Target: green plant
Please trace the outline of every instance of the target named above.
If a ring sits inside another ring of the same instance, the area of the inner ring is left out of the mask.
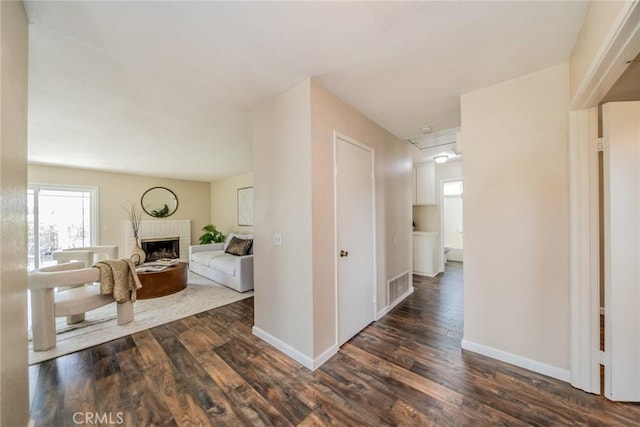
[[[215,225],[209,224],[201,229],[206,232],[199,237],[200,244],[221,243],[225,241],[226,236],[221,232],[217,230]]]
[[[162,209],[158,210],[153,210],[151,211],[151,215],[154,217],[160,218],[167,217],[169,213],[169,208],[167,204],[164,204],[164,206]]]

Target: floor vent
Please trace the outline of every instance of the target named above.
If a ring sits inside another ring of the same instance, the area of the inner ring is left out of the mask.
[[[409,291],[411,285],[410,280],[410,272],[406,272],[388,281],[388,297],[389,305],[393,304],[402,296]]]

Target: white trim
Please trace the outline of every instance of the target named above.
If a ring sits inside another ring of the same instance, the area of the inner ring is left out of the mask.
[[[599,368],[599,254],[597,197],[593,197],[598,183],[597,161],[592,154],[593,129],[597,130],[597,125],[592,124],[597,115],[592,109],[570,112],[570,141],[569,148],[570,178],[570,277],[571,327],[571,385],[593,393],[600,393]],[[640,1],[626,2],[616,21],[579,86],[570,107],[575,110],[596,106],[627,67],[626,60],[634,58],[640,48]]]
[[[593,106],[600,102],[627,67],[626,61],[635,58],[640,48],[640,1],[624,2],[616,22],[605,39],[606,43],[602,45],[590,67],[579,86],[574,97],[571,102],[571,109],[580,109]]]
[[[443,271],[437,271],[434,275],[430,275],[426,273],[423,273],[415,271],[412,273],[415,275],[432,278],[438,277],[436,276],[442,272]]]
[[[413,294],[414,290],[415,290],[413,286],[410,286],[409,290],[399,297],[396,302],[395,302],[390,305],[388,305],[378,312],[377,311],[376,316],[375,320],[378,321],[392,310],[399,304],[412,294]]]
[[[252,328],[253,335],[261,339],[291,358],[304,366],[311,371],[315,370],[331,358],[338,352],[338,348],[335,344],[326,350],[317,357],[313,359],[307,355],[299,351],[283,341],[277,338],[260,328],[254,325]]]
[[[570,258],[570,311],[571,325],[570,348],[571,384],[575,387],[591,393],[600,393],[599,350],[600,335],[599,320],[599,208],[597,134],[597,108],[593,107],[585,110],[570,112],[569,164],[570,214],[569,228]]]
[[[521,356],[501,350],[462,339],[461,345],[463,349],[514,365],[528,370],[554,378],[565,382],[569,382],[570,376],[570,371]]]
[[[310,370],[315,370],[325,363],[337,353],[339,349],[337,345],[333,345],[318,356],[313,359],[313,366]]]
[[[92,231],[91,232],[91,241],[96,243],[95,244],[100,246],[100,227],[99,204],[99,187],[95,186],[97,187],[92,187],[91,194],[91,204],[92,214],[90,219]]]
[[[334,176],[334,287],[335,297],[334,301],[335,319],[335,347],[339,349],[339,323],[338,292],[338,260],[337,256],[338,252],[338,204],[337,199],[338,195],[337,182],[337,176],[338,170],[336,154],[338,139],[353,145],[371,153],[371,167],[372,175],[371,180],[372,202],[372,249],[373,255],[372,259],[373,281],[372,288],[373,307],[372,320],[376,320],[378,284],[377,275],[377,239],[376,226],[377,222],[376,213],[376,192],[375,169],[375,150],[372,148],[334,130],[333,133],[333,154]]]
[[[281,340],[277,338],[258,327],[254,325],[252,328],[252,334],[261,339],[290,357],[309,369],[313,371],[313,359],[307,355],[303,353]]]

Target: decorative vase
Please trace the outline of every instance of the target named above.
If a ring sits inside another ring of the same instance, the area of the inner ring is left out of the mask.
[[[134,244],[131,250],[131,254],[130,257],[136,266],[143,264],[145,260],[146,256],[145,252],[141,249],[138,243],[138,238],[134,236]]]

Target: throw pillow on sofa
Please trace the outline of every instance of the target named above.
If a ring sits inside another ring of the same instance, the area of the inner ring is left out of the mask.
[[[253,240],[253,235],[251,234],[241,234],[233,232],[230,232],[225,240],[225,242],[223,246],[223,250],[227,251],[226,250],[231,240],[235,237],[239,239],[248,240]],[[248,254],[252,254],[253,252],[253,246],[251,246],[251,248]]]
[[[225,253],[238,256],[244,256],[248,254],[251,248],[253,240],[251,239],[240,239],[234,236],[229,243],[226,249],[225,248]]]

